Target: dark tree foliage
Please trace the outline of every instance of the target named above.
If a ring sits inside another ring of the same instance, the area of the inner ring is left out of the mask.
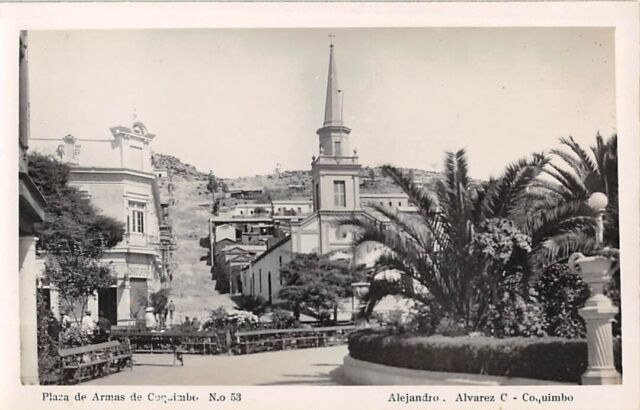
[[[155,292],[149,294],[149,298],[150,306],[154,308],[154,312],[158,313],[162,313],[167,305],[170,291],[171,290],[167,288],[163,288]]]
[[[97,254],[94,249],[86,250],[78,245],[70,250],[61,251],[50,256],[45,263],[44,275],[56,288],[61,299],[65,302],[66,306],[72,306],[79,305],[79,311],[71,310],[77,323],[81,323],[82,315],[88,305],[88,298],[94,295],[98,289],[109,287],[115,283],[115,279],[112,275],[111,267],[100,260],[101,254]]]
[[[584,337],[586,333],[585,324],[578,311],[583,306],[590,294],[589,286],[578,275],[571,272],[566,264],[556,264],[547,268],[535,287],[539,295],[539,299],[545,315],[547,319],[546,332],[550,335],[568,338],[575,338]]]
[[[392,269],[404,276],[400,290],[403,295],[424,302],[424,291],[415,291],[415,283],[426,289],[440,309],[456,327],[460,325],[470,331],[481,330],[487,323],[491,307],[501,299],[501,288],[506,286],[524,289],[529,281],[531,240],[515,221],[522,207],[520,200],[530,182],[539,175],[547,160],[539,154],[509,165],[500,177],[483,184],[476,183],[469,177],[466,153],[463,149],[446,155],[444,173],[432,191],[419,188],[410,176],[399,169],[389,166],[383,167],[383,171],[408,195],[410,200],[417,208],[416,215],[407,215],[382,207],[374,207],[390,221],[387,225],[357,217],[341,221],[345,225],[351,225],[359,228],[354,245],[372,241],[384,245],[389,251],[377,260],[377,269]]]
[[[113,247],[122,240],[124,233],[124,224],[110,217],[101,214],[77,188],[68,185],[70,168],[67,164],[60,163],[52,157],[32,152],[29,156],[29,174],[35,184],[42,193],[48,205],[46,210],[47,214],[45,221],[35,226],[39,237],[38,248],[51,254],[55,254],[71,250],[77,247],[83,248],[85,253],[101,254],[104,249]]]
[[[37,303],[37,329],[38,351],[38,365],[39,379],[41,384],[51,384],[56,382],[59,378],[58,372],[60,367],[59,362],[58,350],[59,346],[58,339],[61,330],[59,324],[50,309],[47,309],[44,302],[38,292]]]
[[[295,319],[299,319],[301,313],[308,314],[322,321],[328,321],[332,313],[335,321],[340,299],[352,296],[351,284],[356,280],[349,269],[348,262],[341,260],[330,260],[328,256],[319,256],[315,254],[297,254],[293,260],[282,268],[280,273],[283,279],[283,286],[279,293],[279,297],[284,301],[285,306],[293,311]]]
[[[207,184],[207,190],[212,194],[218,191],[219,185],[217,178],[215,176],[211,170],[208,175]]]
[[[248,311],[258,316],[262,316],[267,310],[268,302],[262,297],[258,295],[243,295],[236,301],[239,309],[243,310]]]
[[[110,217],[102,215],[78,189],[69,185],[70,166],[59,162],[50,156],[33,153],[29,155],[29,172],[30,176],[47,201],[46,220],[35,227],[39,237],[38,248],[47,254],[44,275],[57,289],[62,300],[68,306],[79,306],[81,311],[71,310],[79,323],[88,300],[98,289],[111,286],[114,282],[110,266],[101,261],[105,249],[112,247],[122,240],[124,232],[123,224]]]
[[[212,276],[212,280],[216,280],[215,286],[215,290],[221,294],[225,294],[230,292],[230,285],[229,283],[231,274],[230,270],[230,266],[226,262],[224,254],[218,253],[215,259],[215,265],[211,268]]]

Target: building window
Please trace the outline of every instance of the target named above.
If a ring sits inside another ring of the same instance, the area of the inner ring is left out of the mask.
[[[339,141],[335,141],[334,144],[334,156],[339,157],[341,157],[341,142]]]
[[[301,214],[302,213],[302,209],[303,208],[299,207],[297,209],[299,214],[300,213]]]
[[[344,181],[334,181],[334,206],[339,207],[346,207],[346,189]]]
[[[128,218],[129,225],[129,231],[133,233],[144,233],[145,211],[145,204],[141,202],[137,202],[129,201],[130,214],[130,218]]]
[[[320,199],[319,188],[319,184],[316,184],[315,187],[315,196],[314,200],[315,210],[319,210],[320,208]]]
[[[401,207],[402,206],[400,201],[399,203],[398,201],[398,206]]]
[[[390,200],[389,205],[389,207],[392,207],[392,203]]]
[[[260,268],[259,271],[259,292],[262,293],[262,273]]]

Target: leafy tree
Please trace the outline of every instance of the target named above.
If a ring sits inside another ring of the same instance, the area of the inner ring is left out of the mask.
[[[327,255],[319,256],[315,254],[297,254],[289,263],[283,266],[280,273],[283,279],[283,286],[278,295],[293,312],[295,320],[299,320],[301,312],[303,312],[323,321],[327,321],[333,312],[335,321],[340,299],[351,296],[351,283],[354,282],[354,278],[348,267],[348,263],[341,260],[331,261]]]
[[[207,182],[207,190],[212,194],[218,191],[219,185],[219,184],[216,177],[215,176],[212,171],[209,171]]]
[[[453,153],[447,153],[443,176],[436,184],[433,192],[423,190],[415,185],[412,178],[398,169],[390,166],[383,167],[383,171],[401,187],[418,209],[417,215],[406,215],[381,207],[375,208],[390,221],[385,224],[365,218],[348,218],[341,223],[360,228],[354,242],[355,246],[370,241],[385,245],[389,251],[380,257],[377,264],[378,269],[395,269],[403,276],[401,293],[424,302],[425,292],[416,291],[416,284],[428,290],[428,296],[434,299],[442,311],[454,322],[469,330],[481,329],[486,325],[491,306],[499,302],[500,288],[517,286],[524,290],[530,278],[527,255],[531,241],[513,220],[517,221],[523,206],[520,200],[526,193],[528,185],[540,174],[548,159],[538,154],[510,165],[500,177],[483,184],[474,183],[469,176],[465,150]]]
[[[537,223],[538,235],[534,239],[539,244],[535,251],[540,255],[539,264],[543,269],[556,263],[565,261],[574,251],[589,254],[600,251],[595,247],[595,212],[587,206],[586,202],[593,193],[600,192],[607,196],[608,204],[604,212],[603,246],[619,248],[619,212],[617,138],[615,134],[606,141],[598,132],[595,143],[588,149],[583,148],[572,137],[560,139],[561,148],[551,150],[554,160],[545,167],[546,178],[537,180],[530,194],[532,205],[529,216],[532,225]],[[620,271],[615,271],[607,291],[616,306],[620,306]],[[614,334],[620,334],[621,312],[617,316],[613,326]],[[568,332],[573,334],[578,331]]]
[[[263,315],[266,311],[268,303],[264,298],[258,295],[244,295],[237,300],[238,308],[242,310],[248,311],[254,314],[259,317]]]
[[[163,312],[168,303],[168,299],[170,291],[170,289],[166,288],[162,288],[157,291],[150,294],[149,297],[150,306],[153,307],[155,312],[159,314]]]
[[[72,249],[76,246],[82,247],[87,253],[93,249],[100,254],[104,248],[111,248],[122,240],[124,233],[124,224],[110,217],[101,214],[77,188],[68,185],[70,168],[67,164],[60,163],[52,157],[32,152],[29,156],[29,174],[35,184],[42,193],[47,202],[46,216],[45,221],[36,226],[39,239],[38,244],[39,249],[53,254]]]
[[[221,294],[225,294],[230,292],[230,285],[229,283],[231,275],[230,266],[226,263],[225,257],[223,253],[217,253],[215,259],[215,264],[212,268],[212,280],[216,280],[215,286],[215,290]]]
[[[45,262],[44,276],[55,286],[60,297],[68,307],[78,306],[80,310],[71,309],[76,322],[80,323],[84,312],[88,304],[88,299],[95,294],[98,289],[109,287],[115,283],[115,279],[112,275],[111,267],[100,260],[101,255],[94,248],[87,250],[77,245],[71,250],[59,251]]]
[[[578,312],[590,295],[589,286],[577,275],[571,272],[566,264],[554,264],[547,268],[540,279],[535,285],[535,289],[539,296],[539,300],[546,319],[546,333],[553,336],[568,338],[575,338],[584,337],[586,333],[584,321]]]
[[[68,185],[70,168],[67,164],[62,164],[50,156],[33,153],[29,155],[29,173],[32,179],[47,201],[46,220],[36,227],[39,238],[38,248],[47,254],[44,275],[56,288],[68,307],[78,306],[81,310],[72,309],[76,321],[80,321],[88,300],[98,289],[109,286],[114,283],[110,266],[101,261],[105,249],[112,247],[122,240],[124,232],[124,225],[113,218],[102,215],[78,189]]]

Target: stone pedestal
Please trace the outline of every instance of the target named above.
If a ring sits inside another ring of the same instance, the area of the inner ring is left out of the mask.
[[[35,246],[37,239],[33,236],[24,236],[19,239],[19,270],[20,281],[19,286],[20,302],[20,346],[21,380],[23,384],[39,384],[38,365],[37,338],[37,315],[36,282],[36,261]]]
[[[604,287],[611,277],[613,262],[611,258],[603,256],[595,256],[587,257],[577,252],[569,259],[569,266],[574,271],[579,271],[582,278],[591,288],[591,296],[579,312],[586,322],[588,351],[588,367],[581,380],[583,385],[606,384],[621,384],[621,377],[615,368],[613,352],[613,341],[611,323],[618,311],[609,298],[603,294]]]

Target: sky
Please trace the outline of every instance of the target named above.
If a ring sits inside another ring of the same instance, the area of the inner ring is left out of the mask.
[[[118,125],[131,126],[134,119],[143,122],[154,137],[153,151],[173,155],[207,173],[210,169],[221,178],[271,173],[277,164],[288,170],[309,169],[312,155],[318,155],[317,130],[323,122],[329,52],[329,35],[333,32],[338,81],[344,95],[344,124],[352,129],[350,146],[357,149],[362,165],[392,164],[405,167],[440,170],[447,150],[467,149],[471,177],[484,178],[498,175],[508,163],[528,154],[558,147],[558,138],[572,136],[585,147],[593,144],[597,131],[607,137],[616,132],[613,29],[603,28],[378,28],[370,29],[206,29],[79,31],[37,31],[29,33],[31,138],[53,138],[71,134],[80,139],[109,139],[109,128]]]

